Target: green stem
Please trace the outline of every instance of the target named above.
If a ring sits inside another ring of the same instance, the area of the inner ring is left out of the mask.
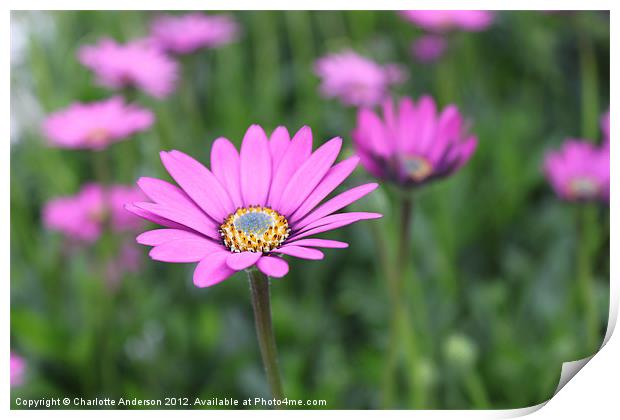
[[[372,224],[372,230],[376,245],[382,272],[384,273],[385,280],[388,287],[388,297],[392,311],[389,323],[389,338],[387,347],[382,389],[383,393],[382,404],[384,409],[394,408],[396,385],[396,369],[398,362],[398,330],[399,332],[396,307],[400,299],[396,293],[395,276],[393,273],[393,266],[390,262],[388,249],[389,243],[384,239],[383,230],[377,227],[377,224]]]
[[[592,270],[592,260],[594,244],[594,229],[596,229],[596,208],[591,205],[585,205],[579,208],[579,231],[577,253],[577,270],[579,295],[581,296],[585,320],[586,332],[586,340],[588,352],[596,351],[600,343],[596,310],[596,306]]]
[[[134,86],[128,86],[124,88],[123,87],[122,93],[124,97],[126,103],[133,103],[137,102],[138,97],[139,93],[136,87]]]
[[[109,190],[111,183],[110,157],[108,150],[93,151],[93,163],[95,176],[102,189],[102,203],[104,214],[102,224],[102,231],[98,246],[97,262],[102,288],[106,281],[106,264],[112,260],[115,252],[115,238],[111,230],[111,206],[109,194]],[[113,315],[114,297],[108,294],[98,297],[97,302],[100,308],[96,340],[99,350],[98,361],[100,365],[100,389],[106,392],[115,392],[116,375],[114,357],[114,349],[112,345],[112,331],[114,327],[115,319]]]
[[[406,352],[405,357],[407,361],[411,395],[415,408],[425,408],[427,400],[426,387],[424,383],[424,379],[419,372],[420,356],[417,337],[408,315],[407,305],[401,301],[406,295],[404,291],[404,279],[412,277],[411,264],[411,231],[413,220],[413,200],[410,192],[401,192],[399,199],[399,208],[398,243],[396,265],[396,289],[398,304],[394,308],[402,337],[404,348]],[[419,284],[412,284],[415,299],[414,305],[418,306],[419,300]]]
[[[584,311],[586,332],[586,341],[588,352],[597,351],[599,344],[598,322],[596,311],[596,307],[592,269],[594,250],[596,246],[596,209],[593,205],[587,204],[579,208],[579,228],[577,264],[578,286]],[[581,78],[581,99],[582,137],[594,143],[598,132],[598,88],[597,65],[594,49],[591,40],[579,30],[580,36],[578,42]]]
[[[413,202],[411,196],[405,193],[401,198],[399,208],[400,213],[399,238],[397,252],[397,273],[399,277],[398,293],[402,293],[402,280],[408,266],[410,255],[410,235],[412,220]]]
[[[252,303],[259,346],[266,375],[271,391],[273,397],[280,400],[284,399],[284,397],[278,363],[276,344],[272,326],[269,289],[270,285],[269,280],[265,275],[256,269],[248,270],[248,275],[252,297]]]
[[[464,382],[465,384],[466,390],[473,404],[475,409],[488,409],[490,406],[489,399],[483,384],[483,382],[479,375],[476,371],[472,371],[465,374]]]
[[[109,161],[106,150],[100,150],[92,152],[93,162],[93,169],[95,173],[95,177],[98,182],[103,186],[110,184],[110,172]]]
[[[392,311],[390,325],[390,339],[386,364],[386,368],[384,404],[388,408],[392,408],[396,383],[396,374],[398,363],[399,347],[404,351],[407,367],[406,371],[413,403],[416,408],[423,408],[426,403],[426,390],[421,376],[418,371],[419,363],[419,356],[414,329],[409,318],[409,313],[405,299],[405,279],[409,277],[410,272],[411,229],[413,218],[413,201],[408,192],[399,192],[397,201],[398,207],[397,243],[395,264],[385,264],[385,272],[389,287],[390,307]]]

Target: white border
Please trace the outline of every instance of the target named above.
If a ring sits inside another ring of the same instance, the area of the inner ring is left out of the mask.
[[[550,1],[535,0],[503,2],[493,1],[444,1],[440,6],[431,1],[403,1],[383,0],[379,3],[367,0],[349,1],[320,0],[295,2],[276,0],[264,0],[258,3],[250,0],[232,2],[220,0],[208,1],[175,0],[131,0],[129,8],[127,0],[88,1],[70,0],[45,1],[41,0],[3,1],[5,6],[0,25],[2,36],[0,51],[3,63],[0,69],[3,95],[2,107],[3,151],[0,155],[0,170],[2,174],[0,183],[1,215],[1,264],[4,274],[3,294],[2,333],[4,353],[7,357],[9,352],[10,262],[10,214],[10,139],[10,10],[46,10],[103,9],[119,10],[190,9],[230,10],[303,9],[326,10],[353,9],[376,9],[379,5],[384,11],[411,8],[432,9],[553,10],[611,10],[611,45],[616,47],[618,43],[616,10],[620,10],[619,2],[592,0],[587,2],[572,0]],[[619,297],[618,278],[619,272],[616,264],[611,265],[611,295],[609,325],[604,346],[573,380],[569,381],[547,404],[515,410],[465,411],[392,411],[380,413],[388,416],[427,419],[465,418],[476,419],[519,417],[528,414],[537,419],[552,419],[591,416],[595,418],[609,418],[611,413],[618,412],[619,400],[617,392],[618,375],[620,371],[620,343],[618,338],[612,334],[617,318]],[[11,411],[10,416],[17,418],[29,418],[43,414],[50,419],[82,418],[85,412],[76,411]],[[173,414],[181,417],[214,416],[225,419],[240,416],[237,411],[178,411]],[[366,418],[376,415],[374,411],[324,411],[316,412],[323,417],[339,418],[352,416]],[[9,363],[0,363],[0,374],[5,409],[9,409]],[[304,411],[252,411],[243,414],[268,419],[279,417],[300,416]],[[166,418],[171,414],[164,411],[145,411],[117,412],[113,414],[140,418]],[[611,74],[620,74],[615,47],[611,57]],[[619,205],[615,191],[611,196],[610,208],[612,215],[618,215]],[[617,261],[620,256],[616,242],[612,238],[610,246],[612,261]],[[102,410],[85,413],[90,417],[106,418],[112,413]],[[618,97],[617,84],[611,79],[611,103]],[[612,169],[618,164],[618,147],[612,146]],[[563,367],[563,372],[573,370],[584,363],[575,363]],[[616,219],[611,217],[611,232],[618,232]],[[613,138],[617,139],[620,134],[616,124],[612,124]],[[613,169],[611,189],[617,184]]]

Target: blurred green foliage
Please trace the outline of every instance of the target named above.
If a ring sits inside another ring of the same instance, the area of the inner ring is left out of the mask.
[[[159,161],[158,150],[177,148],[208,164],[209,142],[222,135],[238,143],[249,124],[258,122],[269,131],[281,124],[294,131],[306,123],[312,127],[316,145],[337,134],[345,139],[345,155],[351,154],[350,132],[355,123],[355,111],[319,97],[312,65],[316,57],[348,46],[381,62],[400,62],[409,69],[409,81],[396,92],[401,95],[433,94],[442,105],[455,102],[470,119],[480,145],[471,162],[455,176],[422,189],[416,197],[412,256],[416,274],[407,284],[422,291],[422,299],[414,304],[411,316],[423,357],[419,369],[431,408],[513,408],[536,404],[550,397],[557,384],[562,362],[588,356],[584,316],[575,269],[579,206],[558,201],[541,175],[543,151],[559,145],[564,137],[584,135],[598,141],[598,116],[609,104],[609,13],[600,12],[556,13],[500,12],[493,27],[482,33],[453,33],[447,55],[437,65],[417,65],[409,55],[410,42],[422,33],[392,12],[234,12],[244,31],[238,43],[181,58],[182,76],[176,93],[161,102],[139,94],[135,100],[157,113],[154,129],[108,149],[114,182],[131,184],[140,176],[168,177]],[[101,99],[110,95],[75,58],[76,48],[106,35],[122,41],[146,35],[153,12],[71,12],[13,12],[11,190],[11,348],[27,358],[27,384],[12,390],[12,397],[235,397],[269,396],[254,332],[247,280],[242,273],[210,289],[196,289],[191,282],[192,265],[168,264],[144,260],[142,272],[125,276],[117,289],[106,288],[101,269],[102,244],[66,252],[61,236],[43,229],[39,212],[47,199],[76,193],[83,182],[95,179],[89,153],[45,147],[40,131],[41,117],[72,102]],[[272,309],[286,394],[291,398],[326,399],[329,408],[380,408],[381,382],[388,332],[388,298],[370,225],[384,232],[391,219],[385,187],[355,207],[387,214],[382,221],[361,223],[326,236],[351,242],[350,249],[328,251],[324,262],[293,260],[288,278],[272,282]],[[593,282],[601,340],[606,327],[609,292],[609,211],[603,207],[595,209],[597,239]],[[412,407],[408,391],[400,388],[395,407]],[[369,177],[360,168],[347,183],[356,184]]]

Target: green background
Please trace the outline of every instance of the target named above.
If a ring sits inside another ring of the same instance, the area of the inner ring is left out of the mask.
[[[552,13],[530,12],[499,12],[492,27],[481,33],[451,33],[449,50],[438,64],[420,65],[410,55],[410,42],[423,33],[393,12],[233,12],[243,31],[238,43],[180,58],[182,73],[177,91],[161,102],[139,94],[133,99],[156,113],[154,128],[106,150],[114,182],[131,184],[141,175],[169,179],[159,161],[158,150],[177,148],[208,164],[211,140],[223,135],[238,144],[249,124],[260,123],[268,132],[282,124],[293,132],[306,123],[313,129],[315,147],[335,135],[344,137],[344,157],[353,153],[350,133],[355,124],[355,110],[321,97],[312,67],[317,57],[349,47],[380,62],[397,62],[406,67],[410,79],[393,93],[417,97],[430,92],[442,106],[456,102],[479,138],[479,148],[461,172],[416,192],[411,256],[415,273],[408,277],[405,295],[420,355],[415,371],[422,389],[409,389],[401,368],[393,408],[514,408],[536,404],[550,397],[558,382],[562,362],[590,355],[584,302],[594,302],[596,333],[602,340],[607,321],[609,293],[609,213],[607,205],[584,207],[559,201],[540,171],[545,150],[559,147],[565,137],[585,137],[600,143],[599,117],[609,104],[609,14],[605,12]],[[122,42],[146,35],[153,12],[16,12],[12,12],[11,175],[11,347],[28,361],[26,384],[11,390],[13,398],[81,397],[196,398],[269,396],[256,343],[247,281],[242,272],[214,287],[200,290],[192,285],[193,265],[151,262],[142,247],[143,269],[125,276],[116,290],[106,287],[101,268],[119,240],[108,235],[96,245],[67,252],[60,235],[43,229],[40,215],[43,204],[54,196],[75,194],[83,183],[95,179],[91,152],[56,149],[46,146],[39,128],[44,115],[78,101],[98,100],[111,96],[76,59],[76,49],[108,35]],[[393,244],[389,188],[383,187],[352,207],[387,214],[383,220],[362,222],[323,236],[351,242],[347,250],[327,250],[325,261],[290,260],[290,274],[272,283],[273,318],[286,396],[297,399],[326,399],[328,408],[380,408],[389,325],[389,299],[380,264],[382,242]],[[575,265],[582,241],[579,229],[584,219],[591,246],[592,277],[583,287]],[[356,185],[371,179],[360,167],[345,184]]]

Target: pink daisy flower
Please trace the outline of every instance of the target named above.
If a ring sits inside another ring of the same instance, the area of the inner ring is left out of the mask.
[[[391,181],[403,186],[416,186],[451,174],[464,165],[471,157],[477,146],[476,136],[467,133],[466,125],[456,106],[450,105],[439,113],[436,107],[435,101],[429,96],[424,96],[416,103],[410,98],[402,99],[396,110],[391,100],[385,101],[383,105],[383,119],[370,109],[361,109],[358,114],[357,125],[352,134],[356,150],[364,167],[375,177]]]
[[[11,351],[10,356],[10,387],[18,386],[22,385],[24,381],[26,366],[25,360],[17,354]]]
[[[261,126],[253,125],[245,133],[239,153],[229,140],[221,137],[214,141],[211,151],[211,171],[190,156],[178,151],[161,152],[162,163],[180,187],[159,179],[141,177],[137,184],[153,202],[136,202],[126,208],[139,216],[165,227],[146,232],[137,237],[137,243],[154,247],[149,254],[152,259],[167,262],[185,263],[198,262],[192,279],[197,287],[207,287],[223,281],[236,272],[256,266],[262,273],[274,277],[283,277],[290,269],[282,255],[313,260],[323,259],[324,255],[318,248],[346,248],[348,243],[312,237],[317,234],[333,230],[360,220],[378,218],[380,214],[363,212],[335,213],[374,190],[378,184],[372,183],[352,188],[320,204],[338,186],[351,174],[358,162],[358,157],[352,157],[334,165],[342,143],[340,138],[331,139],[312,153],[312,133],[308,127],[301,128],[291,140],[285,127],[278,127],[268,139]]]
[[[128,87],[134,87],[141,90],[154,97],[163,98],[170,94],[174,89],[178,72],[177,63],[150,42],[142,40],[133,41],[126,44],[120,44],[110,39],[101,39],[98,44],[81,47],[78,53],[78,60],[95,73],[100,84],[104,86],[116,89]]]
[[[113,230],[118,232],[139,230],[141,223],[124,209],[125,204],[138,200],[143,197],[140,191],[133,187],[118,185],[111,186],[106,189],[98,184],[90,183],[85,185],[77,195],[73,196],[55,198],[48,202],[43,209],[43,221],[46,228],[60,232],[72,239],[85,242],[94,242],[99,238],[107,222]]]
[[[413,56],[419,61],[423,63],[429,63],[438,60],[444,53],[447,46],[447,42],[442,36],[436,35],[425,35],[420,37],[413,42],[411,47]]]
[[[47,117],[43,124],[43,131],[51,144],[59,147],[71,149],[87,149],[100,150],[105,148],[110,144],[126,139],[133,134],[148,129],[154,123],[154,116],[150,111],[131,104],[125,104],[123,97],[114,97],[103,101],[87,103],[75,103],[65,109],[56,112]]]
[[[609,200],[610,171],[609,166],[609,149],[604,147],[597,147],[587,140],[567,139],[559,151],[547,152],[544,163],[544,171],[556,194],[563,199],[571,201],[584,201]]]
[[[400,66],[393,64],[383,66],[350,50],[328,55],[317,60],[315,64],[315,73],[323,79],[320,88],[323,95],[328,98],[339,98],[344,104],[356,106],[373,106],[387,97],[389,85],[402,83],[406,79],[406,75]]]
[[[474,10],[408,10],[400,12],[401,16],[425,30],[436,32],[444,32],[450,30],[481,31],[489,27],[492,23],[494,18],[494,14],[488,11]]]
[[[209,16],[201,13],[190,13],[181,16],[163,15],[154,19],[151,26],[151,36],[154,43],[164,50],[180,54],[190,53],[202,48],[213,48],[230,43],[236,39],[239,31],[238,25],[230,16],[220,15]]]

